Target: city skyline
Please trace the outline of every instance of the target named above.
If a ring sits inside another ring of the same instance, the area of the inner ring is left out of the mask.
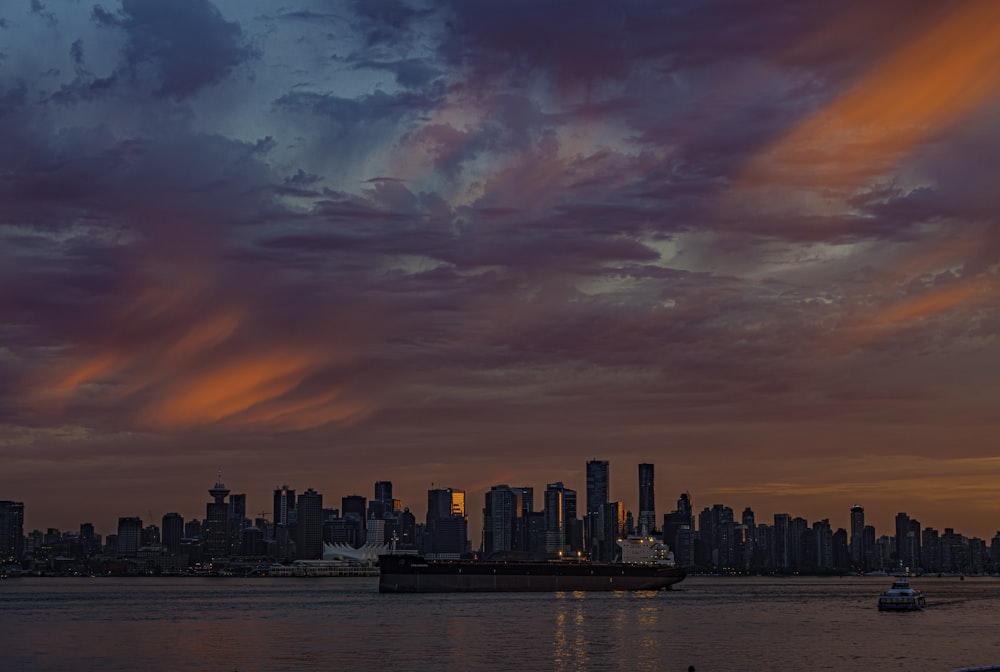
[[[246,516],[251,521],[263,514],[268,523],[273,522],[272,505],[277,492],[303,493],[312,492],[329,496],[328,508],[340,509],[341,498],[360,497],[369,502],[374,500],[375,489],[381,484],[390,483],[394,497],[422,523],[427,510],[427,496],[430,491],[456,490],[462,493],[470,543],[475,549],[483,529],[483,510],[487,494],[496,486],[527,487],[535,488],[536,512],[544,509],[543,495],[548,482],[562,485],[563,481],[548,481],[540,483],[526,483],[515,480],[490,484],[480,491],[472,492],[458,485],[430,484],[415,501],[400,496],[400,492],[408,492],[391,479],[372,481],[367,492],[317,488],[313,486],[274,485],[258,497],[238,488],[230,488],[222,479],[221,470],[214,485],[202,489],[208,496],[196,495],[201,499],[189,512],[177,506],[158,511],[145,503],[131,509],[119,503],[118,513],[108,514],[106,523],[98,518],[83,516],[80,520],[59,525],[37,524],[33,521],[41,516],[32,516],[32,503],[0,493],[0,499],[25,503],[24,531],[53,528],[71,532],[82,524],[91,524],[99,534],[113,533],[121,517],[135,516],[147,524],[157,524],[161,517],[171,513],[179,513],[184,520],[206,519],[206,504],[223,492],[241,495],[249,502]],[[905,507],[905,502],[891,512],[873,510],[858,500],[843,511],[809,513],[799,510],[763,510],[743,502],[704,500],[686,490],[681,490],[674,495],[662,494],[657,497],[657,530],[662,525],[664,514],[674,512],[679,496],[688,495],[694,518],[707,509],[720,506],[728,507],[738,514],[742,510],[751,509],[759,522],[770,522],[773,516],[801,517],[811,522],[828,520],[833,529],[843,528],[851,540],[854,529],[854,513],[860,506],[863,523],[875,528],[877,534],[893,536],[896,532],[896,522],[900,513],[920,522],[920,528],[932,528],[939,531],[950,528],[958,533],[989,541],[1000,532],[1000,522],[992,531],[980,532],[970,529],[967,518],[946,519]],[[609,502],[622,502],[638,530],[639,520],[638,487],[635,487],[635,502],[615,494],[615,490],[610,489]],[[583,495],[586,491],[586,478],[580,483],[566,481],[564,486]],[[72,513],[64,512],[57,520],[70,521],[81,510],[75,507]],[[578,511],[578,519],[583,523],[586,512],[582,506]],[[666,496],[667,502],[658,501]]]
[[[220,469],[251,507],[280,480],[299,491],[366,493],[376,478],[393,479],[397,497],[419,508],[430,484],[465,489],[476,513],[490,485],[563,482],[585,503],[587,459],[611,461],[611,497],[639,515],[635,464],[656,464],[658,518],[684,490],[701,503],[722,502],[848,524],[849,507],[859,502],[880,530],[901,510],[938,529],[961,519],[964,532],[989,539],[999,527],[1000,231],[993,176],[1000,157],[1000,2],[848,2],[623,2],[411,0],[292,0],[279,6],[255,0],[21,2],[0,7],[0,343],[0,497],[30,503],[28,525],[76,525],[77,511],[103,526],[118,516],[203,509],[203,486]]]

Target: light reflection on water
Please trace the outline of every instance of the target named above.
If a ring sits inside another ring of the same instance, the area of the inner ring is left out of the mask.
[[[569,671],[585,669],[686,671],[691,664],[700,672],[727,670],[877,670],[941,671],[1000,662],[1000,579],[912,579],[928,595],[928,611],[915,614],[885,614],[875,610],[875,596],[891,582],[885,578],[689,578],[672,591],[656,593],[553,593],[380,595],[374,579],[19,579],[0,582],[0,668],[14,670],[215,670],[220,672],[313,669],[451,670],[508,669]]]

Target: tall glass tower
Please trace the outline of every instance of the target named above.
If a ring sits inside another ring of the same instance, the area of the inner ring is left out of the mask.
[[[639,502],[639,513],[638,526],[641,534],[651,534],[656,527],[654,484],[654,465],[647,463],[639,463],[638,468]]]
[[[866,569],[864,566],[865,553],[864,544],[864,536],[865,522],[864,509],[860,504],[854,504],[850,510],[850,554],[852,562],[857,568]]]

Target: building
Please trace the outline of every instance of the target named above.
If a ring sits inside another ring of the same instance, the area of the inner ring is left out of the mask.
[[[24,555],[24,503],[6,500],[0,502],[0,563],[7,562],[20,562]]]
[[[313,560],[322,559],[324,547],[323,542],[323,516],[322,495],[310,488],[298,496],[297,502],[296,547],[296,557],[300,559]]]
[[[117,554],[122,557],[136,557],[142,544],[143,525],[140,517],[120,517],[118,521],[116,544]]]
[[[601,532],[602,541],[601,554],[597,559],[605,562],[611,562],[619,559],[620,551],[617,540],[626,537],[626,510],[623,502],[609,502],[603,505],[600,517],[604,526]]]
[[[229,521],[228,525],[230,541],[230,549],[237,553],[242,545],[243,530],[248,526],[246,495],[233,493],[229,497]]]
[[[273,498],[273,512],[272,521],[274,525],[281,525],[287,527],[292,525],[296,522],[295,497],[295,490],[283,485],[274,489]]]
[[[920,567],[920,537],[920,526],[919,521],[912,519],[904,512],[899,512],[896,517],[895,522],[896,533],[895,537],[898,565],[906,571],[914,571]]]
[[[604,505],[608,503],[609,497],[610,468],[607,460],[594,460],[587,461],[586,468],[586,513],[584,519],[584,542],[592,556],[597,557],[600,553],[599,545],[603,528],[601,517]]]
[[[359,546],[367,542],[366,530],[366,517],[367,499],[363,496],[354,494],[342,497],[341,516],[344,520],[346,525],[355,529],[351,533]]]
[[[392,492],[392,483],[389,481],[376,481],[374,485],[374,498],[368,502],[367,517],[369,520],[395,517],[398,513],[397,501],[393,499]]]
[[[555,482],[547,485],[544,495],[544,505],[543,514],[545,539],[543,551],[548,554],[571,553],[581,550],[582,536],[577,513],[577,494],[575,490],[566,488],[562,482]],[[580,537],[579,544],[574,543],[574,536]]]
[[[864,508],[859,504],[854,504],[850,510],[850,539],[849,543],[851,562],[854,567],[860,570],[864,570],[868,569],[865,562],[866,553],[864,543],[864,537],[865,521]]]
[[[458,557],[468,551],[468,524],[465,505],[465,490],[450,488],[441,488],[428,490],[428,507],[425,530],[424,552],[433,557]]]
[[[184,521],[182,516],[178,513],[174,512],[166,513],[162,518],[161,523],[162,533],[161,531],[162,543],[171,553],[177,553],[184,535]]]
[[[638,468],[639,502],[639,512],[638,527],[640,534],[651,534],[657,529],[655,507],[654,476],[654,465],[647,463],[639,463]]]
[[[787,569],[791,567],[790,532],[791,516],[786,513],[776,513],[774,516],[774,534],[773,549],[774,566],[778,569]]]
[[[506,485],[494,485],[485,495],[485,502],[483,513],[482,551],[487,558],[496,551],[512,551],[518,548],[516,535],[518,528],[518,520],[521,516],[521,505],[517,493],[510,487]]]
[[[206,504],[206,516],[202,530],[204,546],[204,553],[207,558],[220,558],[230,555],[231,543],[229,530],[230,516],[229,505],[225,500],[230,491],[222,482],[222,475],[220,471],[216,484],[208,491],[214,501]]]

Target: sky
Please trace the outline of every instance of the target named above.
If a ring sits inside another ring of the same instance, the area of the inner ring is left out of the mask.
[[[698,511],[715,503],[753,508],[761,522],[780,512],[848,527],[850,506],[859,502],[881,535],[901,510],[927,525],[990,539],[1000,528],[1000,200],[1000,3],[985,1],[703,0],[355,0],[9,0],[0,11],[0,498],[26,502],[26,528],[76,529],[84,520],[113,533],[118,516],[138,515],[155,524],[167,510],[201,518],[218,470],[254,513],[268,510],[275,485],[318,489],[329,507],[350,493],[371,497],[375,480],[392,480],[396,496],[422,519],[430,486],[467,491],[474,540],[485,489],[498,483],[536,488],[560,480],[584,497],[586,460],[611,460],[611,497],[637,511],[637,463],[656,465],[657,514],[667,513],[686,490]]]

